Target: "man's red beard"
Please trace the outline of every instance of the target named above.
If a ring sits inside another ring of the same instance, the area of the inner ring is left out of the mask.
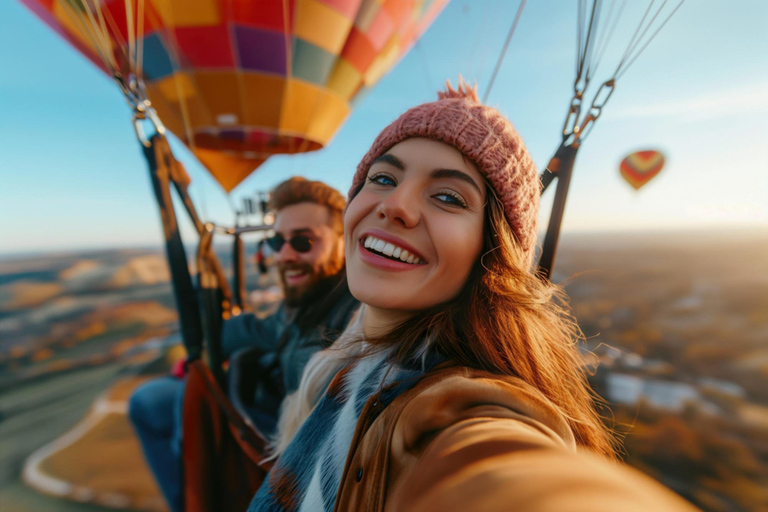
[[[344,267],[344,260],[343,251],[337,251],[335,246],[332,255],[341,254],[341,257],[332,256],[316,270],[309,264],[301,262],[278,264],[278,271],[283,287],[286,306],[299,307],[316,299],[326,291],[326,285],[330,278],[337,276]],[[304,272],[308,277],[306,281],[297,286],[290,286],[286,279],[285,272],[291,270]]]

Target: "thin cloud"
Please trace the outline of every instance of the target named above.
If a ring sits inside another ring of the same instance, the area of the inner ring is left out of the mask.
[[[678,121],[696,121],[762,112],[768,112],[768,83],[756,83],[732,88],[710,92],[693,97],[672,99],[653,104],[642,104],[618,109],[611,114],[613,118],[661,118],[666,117],[673,118]]]

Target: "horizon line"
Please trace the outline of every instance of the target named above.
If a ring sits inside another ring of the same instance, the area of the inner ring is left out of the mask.
[[[636,228],[624,230],[614,228],[600,229],[569,230],[561,232],[560,239],[587,237],[620,237],[624,238],[656,236],[693,236],[707,234],[711,234],[739,236],[761,233],[768,235],[768,222],[756,224],[745,224],[741,223],[729,225],[672,227]],[[159,241],[155,243],[140,243],[129,245],[114,244],[110,245],[84,245],[68,247],[34,248],[27,248],[5,251],[0,248],[0,262],[5,262],[27,257],[36,257],[60,255],[65,257],[82,253],[96,253],[133,250],[142,251],[155,251],[164,252],[164,242]],[[184,243],[188,251],[196,251],[197,243]],[[230,246],[229,241],[218,241],[213,244],[219,246]],[[539,239],[543,239],[545,230],[539,230]]]

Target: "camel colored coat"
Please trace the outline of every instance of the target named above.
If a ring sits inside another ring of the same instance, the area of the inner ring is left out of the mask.
[[[627,467],[576,449],[573,434],[562,414],[540,392],[518,379],[454,366],[433,371],[382,410],[378,393],[368,400],[358,421],[334,508],[338,512],[512,511],[517,512],[584,512],[697,511],[692,505],[644,475]]]

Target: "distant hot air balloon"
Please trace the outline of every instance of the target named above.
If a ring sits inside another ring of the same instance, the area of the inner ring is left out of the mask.
[[[230,191],[271,155],[297,153],[319,149],[328,143],[349,114],[356,99],[372,86],[405,54],[449,0],[20,0],[111,77],[122,79],[128,88],[138,81],[165,126],[189,147],[226,191]]]
[[[633,187],[637,190],[645,185],[661,171],[665,163],[665,157],[661,152],[653,150],[634,152],[628,156],[620,163],[620,171],[623,178]]]

